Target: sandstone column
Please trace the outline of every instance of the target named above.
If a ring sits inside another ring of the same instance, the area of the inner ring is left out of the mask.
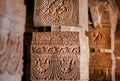
[[[79,53],[81,53],[79,58],[80,60],[80,80],[83,81],[88,81],[89,79],[89,52],[88,39],[86,35],[85,34],[86,31],[88,31],[88,0],[74,0],[76,1],[72,0],[50,0],[52,1],[46,0],[33,0],[35,1],[34,8],[34,18],[33,16],[34,25],[35,27],[39,27],[43,26],[41,27],[51,26],[51,30],[53,31],[57,31],[61,32],[61,30],[64,31],[74,31],[78,30],[78,31],[80,35],[79,34],[80,42],[80,46],[81,46],[80,48],[81,52]],[[64,79],[67,80],[69,79]],[[75,79],[70,79],[73,80]]]
[[[0,0],[0,81],[21,81],[22,76],[23,72],[22,73],[23,63],[22,57],[23,55],[23,35],[24,31],[25,17],[25,9],[24,0]]]

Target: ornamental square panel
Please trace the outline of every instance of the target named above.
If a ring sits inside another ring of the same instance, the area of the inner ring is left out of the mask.
[[[34,24],[36,27],[43,26],[47,26],[60,25],[58,26],[65,25],[70,25],[74,26],[78,25],[79,21],[79,0],[34,0]]]

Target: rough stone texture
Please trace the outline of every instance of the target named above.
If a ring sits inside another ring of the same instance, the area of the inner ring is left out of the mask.
[[[120,81],[118,80],[120,80],[120,59],[116,59],[116,71],[115,72],[116,76],[116,80]]]
[[[0,2],[0,7],[1,5],[0,9],[1,13],[0,11],[0,81],[21,81],[23,72],[22,70],[23,64],[22,55],[23,57],[23,37],[25,21],[25,10],[24,1],[22,0],[11,0],[13,1],[8,0],[4,0]]]
[[[91,13],[94,26],[95,27],[110,27],[110,21],[109,16],[109,12],[106,7],[107,6],[94,6],[90,7],[90,9]]]
[[[111,40],[110,36],[111,32],[110,34],[110,28],[90,28],[89,31],[89,40],[90,48],[98,49],[102,48],[106,49],[110,49],[111,47]]]
[[[75,0],[35,0],[34,3],[35,3],[34,8],[34,25],[37,27],[41,26],[45,26],[60,25],[58,26],[65,25],[71,25],[75,26],[75,25],[77,26],[79,22],[78,23],[79,19],[78,21],[79,13],[78,11],[79,7],[78,0],[73,1]]]
[[[117,28],[115,35],[115,51],[114,52],[116,57],[120,57],[120,36],[119,38],[120,34],[119,32],[120,30],[118,29]],[[119,27],[119,26],[118,25],[118,27]],[[118,31],[117,32],[117,30],[118,30]]]
[[[116,64],[115,55],[117,54],[114,54],[115,46],[115,39],[114,41],[115,35],[114,36],[115,32],[118,20],[119,12],[119,10],[116,2],[114,1],[116,0],[109,0],[110,5],[108,7],[109,12],[110,16],[111,32],[111,47],[112,53],[111,51],[112,56],[111,54],[112,60],[112,81],[116,81],[116,77],[115,72]]]
[[[5,1],[1,1],[0,6],[1,4],[0,10],[1,10],[0,14],[1,16],[1,20],[3,16],[4,21],[6,21],[6,23],[9,23],[10,21],[9,20],[11,20],[11,22],[14,22],[17,24],[19,24],[19,26],[26,24],[25,23],[25,11],[26,13],[24,4],[23,0],[17,1],[19,0],[8,1],[10,0],[3,0]],[[7,22],[7,19],[4,18],[8,18],[9,19]],[[23,27],[19,28],[23,30]],[[7,25],[9,24],[5,24]]]
[[[80,57],[79,59],[80,51],[79,36],[79,32],[48,32],[40,33],[34,32],[33,35],[31,49],[31,79],[32,81],[49,80],[80,80]]]
[[[91,53],[90,56],[90,72],[89,77],[90,75],[90,81],[111,81],[112,80],[111,77],[112,79],[111,75],[112,63],[111,54],[109,53],[101,53],[97,52],[99,53]]]
[[[116,77],[115,75],[116,78],[116,81],[120,81],[120,32],[119,34],[120,30],[120,27],[119,29],[120,25],[120,22],[118,22],[115,34],[115,48],[114,55],[115,53],[116,63],[115,73]]]

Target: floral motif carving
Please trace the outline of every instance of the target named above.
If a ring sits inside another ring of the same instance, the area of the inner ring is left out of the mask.
[[[49,80],[80,80],[80,61],[78,57],[79,57],[80,53],[79,34],[78,32],[44,32],[42,33],[34,32],[33,35],[31,49],[31,79],[32,81]],[[37,41],[42,41],[38,43]],[[76,43],[72,42],[75,41],[76,41]],[[56,41],[55,43],[52,41]],[[44,37],[41,36],[45,35],[44,36]],[[68,40],[69,39],[71,40]],[[64,42],[66,43],[63,43]]]

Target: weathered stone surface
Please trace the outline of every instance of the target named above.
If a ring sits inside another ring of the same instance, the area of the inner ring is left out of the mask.
[[[90,56],[90,69],[89,72],[90,70],[89,78],[90,76],[90,81],[111,81],[111,77],[112,63],[111,54],[109,53],[91,53]]]
[[[0,16],[5,17],[9,19],[13,22],[15,22],[21,24],[25,24],[25,20],[26,14],[25,15],[26,10],[23,0],[18,0],[20,1],[16,0],[12,0],[12,1],[7,0],[3,0],[3,2],[2,0],[0,4],[1,8],[0,6],[1,13],[0,11]],[[0,17],[0,19],[1,19],[1,18]]]
[[[23,53],[23,37],[25,21],[25,10],[24,1],[22,0],[16,1],[18,0],[11,0],[13,1],[8,0],[4,0],[0,2],[0,12],[1,10],[0,15],[0,81],[21,81],[23,73],[22,68],[23,70],[23,59],[22,61]]]
[[[53,32],[35,33],[34,31],[33,36],[31,48],[31,79],[32,81],[49,80],[80,80],[80,61],[78,57],[79,57],[80,51],[79,37],[79,33],[77,32]]]
[[[22,66],[22,48],[21,50],[22,46],[23,40],[22,34],[21,36],[19,33],[11,31],[4,30],[0,30],[1,31],[0,34],[0,39],[1,37],[0,44],[0,67],[1,65],[0,69],[0,73],[4,73],[6,71],[10,73],[11,74],[22,73],[22,71],[20,67]]]
[[[120,41],[115,41],[115,51],[114,52],[116,57],[120,57]]]
[[[78,18],[79,20],[78,16],[79,18],[79,10],[78,12],[79,7],[79,3],[78,1],[80,0],[74,0],[76,1],[72,0],[35,0],[34,3],[35,3],[34,6],[34,25],[37,27],[42,26],[46,26],[61,25],[78,25],[79,21]]]
[[[120,64],[120,59],[116,59],[116,72],[118,70],[119,72]]]
[[[4,78],[8,77],[9,81],[21,81],[21,77],[23,73],[22,69],[23,65],[23,59],[22,61],[23,51],[23,36],[22,32],[12,31],[13,30],[4,29],[0,28],[0,81],[6,81],[8,80]]]
[[[114,42],[115,44],[114,43],[115,47],[114,53],[116,57],[120,57],[120,32],[119,34],[120,29],[119,28],[117,29],[116,30]],[[118,27],[119,27],[119,26],[118,25]]]
[[[116,71],[115,72],[116,76],[116,80],[120,80],[120,59],[116,59]]]
[[[111,40],[110,33],[111,35],[110,30],[110,28],[90,28],[89,31],[89,40],[90,48],[97,48],[98,49],[103,48],[110,49],[111,47]]]

